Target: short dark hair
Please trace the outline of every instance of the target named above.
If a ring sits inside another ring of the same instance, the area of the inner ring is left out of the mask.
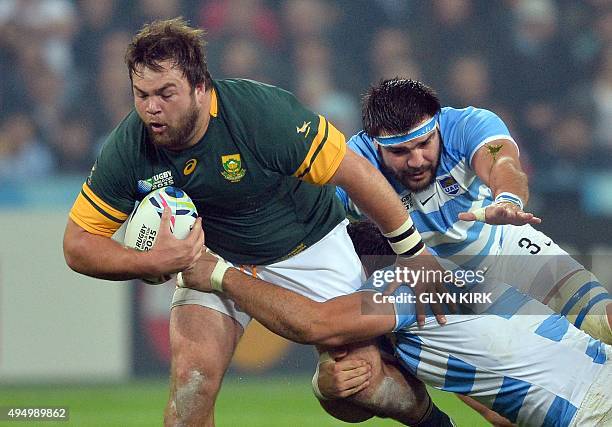
[[[347,230],[352,241],[356,252],[360,258],[367,275],[371,275],[375,271],[381,269],[393,264],[397,256],[392,249],[388,241],[382,234],[376,225],[367,219],[349,224]]]
[[[418,81],[396,77],[392,79],[382,80],[375,86],[371,86],[363,97],[362,108],[362,119],[365,132],[372,137],[380,136],[382,132],[393,134],[398,134],[406,132],[413,128],[423,120],[425,116],[434,116],[441,108],[440,102],[436,93],[433,89]]]
[[[212,79],[207,68],[205,49],[206,42],[204,38],[205,30],[193,28],[181,17],[167,20],[158,20],[145,25],[133,38],[126,51],[125,60],[131,80],[136,72],[136,68],[142,66],[158,71],[162,70],[160,62],[168,60],[172,61],[177,68],[181,70],[193,89],[198,84],[204,83],[207,90],[212,87]]]

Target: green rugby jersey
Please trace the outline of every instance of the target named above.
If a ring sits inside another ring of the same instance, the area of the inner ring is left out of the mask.
[[[70,213],[70,218],[90,233],[109,236],[126,220],[135,203],[154,189],[170,185],[182,188],[193,200],[203,220],[207,247],[233,263],[259,265],[268,264],[296,254],[321,239],[346,216],[335,194],[334,187],[324,185],[335,173],[346,152],[345,137],[324,118],[306,109],[287,91],[251,80],[214,80],[211,104],[211,120],[205,135],[196,145],[180,152],[175,152],[154,146],[150,141],[144,124],[135,111],[131,112],[109,136]]]

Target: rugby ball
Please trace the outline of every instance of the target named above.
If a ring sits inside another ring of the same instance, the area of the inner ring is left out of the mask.
[[[176,238],[183,239],[187,237],[198,215],[196,207],[190,197],[181,189],[169,186],[158,189],[146,195],[128,218],[123,245],[141,251],[148,251],[153,247],[160,228],[162,214],[165,206],[170,207],[172,214],[170,221],[170,230]],[[147,284],[161,284],[171,279],[172,275],[166,275],[159,277],[152,277],[142,278]]]

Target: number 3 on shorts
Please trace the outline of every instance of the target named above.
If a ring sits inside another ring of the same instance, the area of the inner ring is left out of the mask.
[[[523,237],[518,242],[518,246],[527,250],[532,254],[536,254],[540,252],[542,248],[538,245],[532,242],[530,239]]]

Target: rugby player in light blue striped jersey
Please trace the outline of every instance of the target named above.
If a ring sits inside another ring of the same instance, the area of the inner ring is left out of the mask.
[[[441,390],[468,396],[520,426],[608,426],[612,420],[612,347],[591,337],[571,324],[566,318],[553,312],[550,308],[505,284],[482,282],[462,290],[449,288],[450,292],[489,292],[493,294],[492,303],[462,306],[461,312],[447,315],[447,323],[441,326],[429,309],[424,327],[417,326],[415,305],[406,302],[413,293],[409,286],[401,286],[391,294],[396,300],[381,297],[382,289],[373,285],[373,277],[357,292],[320,303],[237,271],[211,255],[202,256],[194,268],[182,273],[181,284],[202,291],[221,292],[272,331],[293,341],[333,347],[338,347],[389,333],[393,333],[395,356],[403,367],[425,383]]]

